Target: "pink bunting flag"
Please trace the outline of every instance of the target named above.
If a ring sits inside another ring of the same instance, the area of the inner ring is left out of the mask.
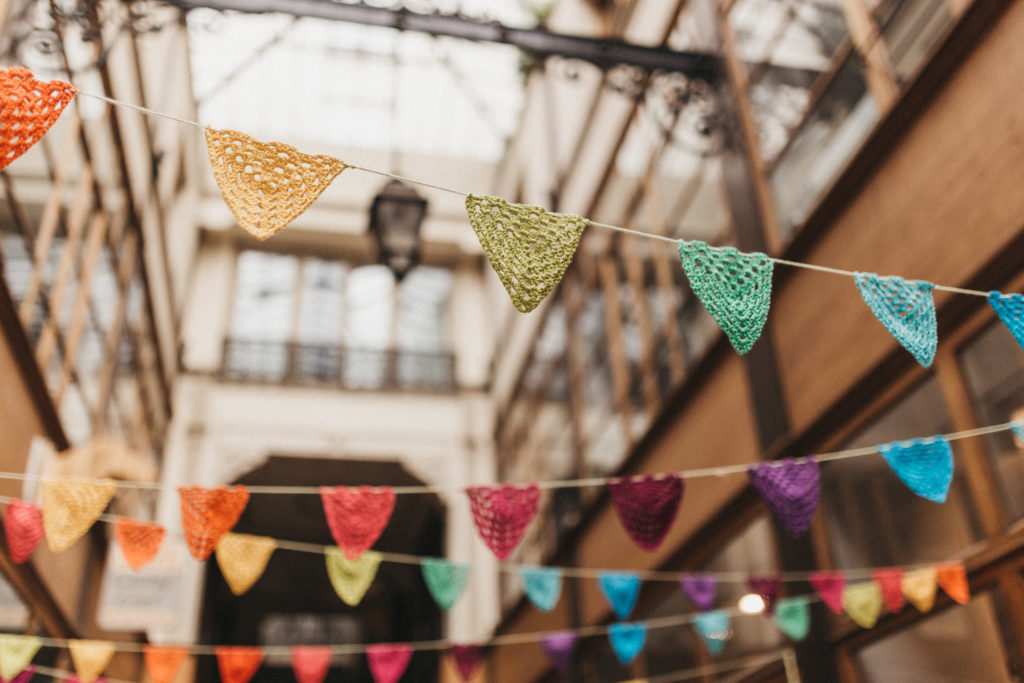
[[[402,643],[369,645],[366,649],[366,653],[371,673],[376,683],[396,683],[403,675],[410,661],[413,651],[409,645]]]
[[[765,608],[764,613],[769,616],[773,614],[776,603],[779,597],[781,582],[780,576],[774,575],[766,575],[764,576],[752,575],[748,578],[748,584],[751,591],[761,596],[765,603]]]
[[[876,569],[873,573],[873,577],[880,588],[885,606],[891,613],[898,613],[904,608],[904,596],[902,586],[903,569],[898,567]]]
[[[6,683],[29,683],[37,671],[35,665],[29,665]],[[105,679],[98,679],[97,683],[105,683]],[[77,676],[72,675],[70,678],[77,679]]]
[[[395,502],[395,495],[390,487],[373,488],[365,486],[359,487],[321,487],[320,492],[326,518],[332,535],[349,560],[355,559],[363,552],[372,547],[386,527],[392,514]]]
[[[327,646],[293,646],[290,651],[290,658],[296,680],[300,683],[322,683],[329,671],[332,655],[331,648]]]
[[[38,546],[44,535],[44,530],[41,510],[34,504],[25,502],[19,499],[14,499],[7,506],[4,518],[4,528],[12,561],[17,564],[25,562]]]
[[[463,681],[469,681],[482,660],[483,652],[481,646],[469,644],[471,645],[453,645],[451,649],[451,655],[457,670]]]
[[[231,647],[223,646],[214,648],[220,673],[223,683],[248,683],[260,667],[264,657],[263,649],[256,647]]]
[[[652,476],[612,479],[608,480],[608,486],[615,509],[619,519],[630,538],[643,549],[651,552],[660,546],[677,514],[684,489],[684,483],[681,477],[673,473],[656,477]]]
[[[843,592],[846,585],[845,575],[841,572],[815,572],[810,577],[810,584],[830,609],[837,614],[841,614],[844,610],[843,603]]]
[[[540,494],[536,484],[521,486],[507,484],[494,487],[485,486],[471,487],[466,490],[470,502],[473,519],[481,537],[499,560],[506,559],[522,538],[527,527],[536,514]]]

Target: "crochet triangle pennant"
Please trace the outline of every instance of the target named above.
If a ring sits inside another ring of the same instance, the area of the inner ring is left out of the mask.
[[[988,295],[988,301],[1000,319],[1013,335],[1020,346],[1024,347],[1024,296],[1017,294],[1006,295],[996,291],[990,291]]]
[[[525,592],[528,597],[535,606],[544,611],[551,611],[556,605],[560,597],[562,584],[562,572],[559,568],[549,567],[521,567],[518,572]]]
[[[877,448],[895,474],[917,495],[937,503],[945,502],[953,476],[953,455],[950,445],[944,436],[935,436],[930,438],[902,441],[881,445]]]
[[[7,505],[4,517],[4,529],[12,561],[16,564],[20,564],[26,561],[38,546],[44,535],[42,513],[38,506],[15,498]]]
[[[765,613],[769,615],[773,613],[776,603],[778,599],[781,585],[781,578],[777,575],[766,575],[764,576],[752,575],[748,579],[748,585],[753,592],[761,596],[765,604]]]
[[[392,644],[383,644],[371,645],[366,648],[366,653],[371,673],[376,683],[396,683],[403,675],[409,664],[413,651],[409,645],[402,643],[394,643]]]
[[[354,560],[346,558],[340,549],[328,547],[325,552],[325,557],[328,575],[332,585],[339,597],[347,604],[351,606],[357,606],[369,588],[372,584],[383,556],[374,551],[367,551]]]
[[[39,637],[28,635],[0,634],[0,675],[5,680],[11,680],[20,673],[30,664],[42,645],[42,641]]]
[[[630,572],[599,572],[598,577],[599,586],[607,601],[619,619],[626,619],[632,611],[639,595],[640,579],[638,574]]]
[[[83,683],[92,683],[97,680],[102,672],[108,665],[116,651],[115,644],[109,641],[93,640],[68,640],[68,646],[76,674]]]
[[[796,536],[806,532],[810,525],[818,505],[820,482],[820,476],[818,463],[813,456],[799,462],[792,459],[774,462],[765,462],[752,465],[748,468],[748,476],[776,517],[791,535]]]
[[[608,632],[610,642],[617,657],[622,664],[628,664],[634,660],[642,650],[646,641],[647,625],[644,621],[632,623],[618,622],[610,625]]]
[[[214,648],[222,683],[248,683],[261,666],[264,658],[263,650],[258,647],[232,646],[221,646]]]
[[[743,253],[732,247],[712,247],[702,241],[679,241],[678,249],[683,268],[692,289],[707,311],[723,331],[737,352],[743,355],[750,350],[761,334],[767,318],[771,302],[772,277],[774,261],[761,252]]]
[[[479,486],[466,489],[475,525],[482,539],[500,561],[506,559],[522,538],[529,524],[536,514],[540,493],[536,484],[521,486],[506,484],[498,486]]]
[[[359,487],[321,487],[320,492],[326,519],[333,538],[349,559],[354,559],[374,544],[386,527],[392,514],[396,498],[391,488],[387,487],[375,488],[363,486]]]
[[[841,572],[813,572],[810,577],[810,584],[828,607],[837,614],[841,614],[843,610],[843,594],[846,583],[846,576]]]
[[[563,674],[567,673],[572,665],[578,636],[575,632],[564,631],[562,632],[553,632],[542,635],[540,643],[543,652],[555,668]]]
[[[589,221],[576,215],[552,213],[540,207],[510,203],[498,197],[469,194],[465,203],[469,221],[490,263],[518,311],[525,313],[532,311],[554,288],[561,280],[576,251],[581,235]]]
[[[145,645],[143,649],[145,669],[154,683],[171,683],[177,674],[188,653],[186,648],[176,647]]]
[[[928,567],[905,573],[901,580],[902,595],[922,613],[929,612],[934,605],[937,587],[937,575],[934,567]]]
[[[716,575],[710,574],[693,574],[684,576],[680,580],[680,586],[683,591],[700,611],[708,611],[714,603],[717,590],[718,580]]]
[[[139,570],[151,561],[159,551],[165,537],[165,528],[156,523],[119,517],[115,524],[115,537],[127,564],[134,570]]]
[[[878,585],[886,608],[893,613],[899,613],[904,607],[904,598],[902,587],[903,570],[897,567],[877,569],[871,574]]]
[[[843,607],[854,622],[866,629],[873,628],[879,618],[883,604],[883,598],[880,588],[876,582],[872,580],[849,585],[843,590],[842,599]]]
[[[210,163],[218,186],[228,206],[241,226],[258,239],[265,240],[285,227],[308,208],[347,166],[342,160],[325,155],[309,155],[300,152],[290,145],[274,142],[262,142],[237,131],[206,128],[206,138]]]
[[[731,616],[727,610],[714,610],[700,613],[694,617],[694,626],[711,655],[716,656],[721,653],[732,634],[731,623]]]
[[[36,666],[28,665],[19,673],[11,679],[2,679],[8,683],[29,683],[37,672]],[[73,676],[72,676],[72,678],[78,678]]]
[[[879,276],[873,273],[855,273],[855,281],[863,299],[875,316],[892,336],[924,367],[929,367],[933,361],[937,345],[937,328],[935,307],[932,292],[934,285],[927,281],[906,280],[898,276]]]
[[[935,570],[937,583],[956,603],[965,604],[970,600],[970,590],[966,570],[961,562],[949,562],[936,565]]]
[[[199,561],[206,560],[214,550],[220,538],[234,527],[248,503],[249,494],[245,486],[205,488],[196,486],[182,487],[178,489],[180,498],[183,532],[187,545],[192,556]]]
[[[42,514],[45,534],[50,549],[56,553],[68,548],[89,530],[106,508],[116,491],[116,485],[112,480],[106,479],[101,481],[75,480],[42,481]]]
[[[40,140],[64,112],[77,90],[72,84],[56,80],[46,82],[35,79],[31,71],[22,67],[0,68],[0,166],[1,171]]]
[[[635,543],[644,550],[653,551],[660,546],[677,514],[683,494],[684,484],[682,478],[674,474],[668,474],[658,477],[650,476],[610,479],[607,484],[618,517],[626,532]]]
[[[422,558],[421,563],[421,572],[430,594],[441,609],[447,611],[451,608],[462,594],[467,585],[471,567],[467,564],[455,563],[439,558]]]
[[[801,641],[808,635],[810,628],[810,609],[805,597],[799,597],[783,598],[777,603],[773,619],[780,631],[793,641]]]
[[[453,645],[450,650],[451,657],[455,667],[463,681],[469,681],[481,662],[483,657],[483,650],[480,646],[473,644],[465,645]]]
[[[262,575],[270,558],[277,546],[274,538],[244,534],[226,533],[216,545],[216,555],[217,563],[232,592],[236,595],[241,595],[248,591]]]
[[[322,683],[326,676],[330,667],[332,656],[331,648],[327,646],[293,646],[290,650],[290,659],[294,675],[298,683]]]

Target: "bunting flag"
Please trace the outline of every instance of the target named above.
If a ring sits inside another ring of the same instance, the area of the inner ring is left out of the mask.
[[[475,525],[482,539],[500,561],[506,559],[522,538],[527,527],[536,514],[540,493],[536,484],[521,486],[506,484],[499,486],[477,486],[466,489]]]
[[[846,576],[841,572],[814,572],[810,577],[810,583],[826,605],[837,614],[842,614],[844,607],[844,589],[846,585]]]
[[[776,605],[773,620],[782,633],[792,640],[798,642],[806,638],[809,632],[811,621],[809,604],[804,596],[780,599]]]
[[[11,683],[29,683],[37,672],[36,666],[28,665],[18,674],[11,679],[2,679],[7,682]],[[102,682],[104,679],[100,679]]]
[[[452,645],[450,652],[453,663],[463,681],[469,681],[481,662],[483,657],[483,650],[480,646],[473,644],[466,645]]]
[[[115,521],[115,537],[127,564],[134,570],[139,570],[151,561],[158,552],[165,537],[165,528],[156,523],[120,517]]]
[[[988,300],[1000,319],[1009,330],[1020,345],[1024,348],[1024,296],[1017,294],[1005,295],[997,291],[989,291]]]
[[[708,611],[714,603],[717,590],[718,577],[712,574],[694,574],[683,576],[680,580],[680,587],[697,608],[701,611]]]
[[[468,580],[471,568],[468,564],[454,563],[441,558],[428,558],[421,559],[421,572],[431,595],[441,609],[448,612],[465,590]]]
[[[228,206],[241,226],[258,239],[265,240],[281,230],[308,208],[347,166],[342,160],[325,155],[307,155],[286,144],[261,142],[237,131],[206,128],[206,138],[210,163],[218,186]]]
[[[872,574],[875,581],[879,586],[886,608],[893,613],[898,613],[902,611],[904,604],[904,598],[902,587],[903,570],[898,567],[876,569]]]
[[[854,274],[856,284],[865,302],[875,316],[902,346],[909,351],[922,366],[929,367],[933,361],[937,345],[937,328],[935,307],[932,295],[933,283],[915,280],[906,280],[898,276],[880,277],[874,273],[858,273]]]
[[[358,487],[321,487],[320,492],[326,519],[332,535],[338,547],[342,549],[348,559],[354,559],[362,553],[372,547],[386,527],[392,514],[396,498],[394,493],[390,487],[375,488],[366,486]]]
[[[248,491],[243,485],[229,487],[205,488],[196,486],[182,487],[178,489],[180,497],[183,533],[191,555],[198,561],[206,560],[214,550],[221,537],[233,528],[247,505],[249,497]]]
[[[171,683],[177,674],[188,653],[187,649],[183,647],[173,647],[146,645],[143,648],[144,662],[147,673],[154,683]]]
[[[779,462],[765,462],[751,465],[748,469],[748,476],[776,517],[792,536],[796,536],[806,532],[811,523],[818,504],[820,477],[818,462],[811,456],[801,463],[790,459]]]
[[[329,578],[334,589],[341,599],[350,606],[357,606],[371,585],[375,577],[383,557],[375,551],[366,551],[356,559],[350,560],[344,556],[340,549],[328,547],[325,552],[325,558]]]
[[[561,280],[576,251],[580,237],[589,221],[576,215],[552,213],[540,207],[510,203],[498,197],[469,194],[465,203],[469,221],[490,263],[509,295],[517,310],[524,313],[532,311],[554,288]]]
[[[608,635],[613,649],[617,657],[622,664],[628,664],[634,660],[642,650],[646,639],[647,626],[646,622],[629,623],[620,622],[609,625]]]
[[[293,646],[290,650],[290,660],[297,683],[321,683],[325,679],[330,667],[332,656],[331,648],[327,646]]]
[[[630,572],[607,572],[599,572],[598,579],[599,586],[607,601],[619,619],[626,619],[632,611],[639,595],[640,579],[638,574]]]
[[[878,446],[879,451],[896,475],[917,495],[937,503],[945,502],[953,476],[953,455],[950,445],[944,436],[934,436],[924,439],[916,439],[891,443]]]
[[[83,679],[78,676],[74,674],[70,674],[72,675],[68,675],[66,679],[67,683],[84,683]],[[94,683],[108,683],[108,679],[102,677],[96,679]]]
[[[563,674],[568,673],[573,661],[578,635],[570,630],[545,634],[541,638],[540,645],[546,656],[555,668]]]
[[[904,596],[922,613],[929,612],[934,605],[937,587],[937,575],[933,566],[905,573],[901,580],[901,585]]]
[[[560,597],[562,584],[562,570],[554,567],[521,567],[518,571],[525,593],[534,605],[543,611],[551,611],[556,605]]]
[[[1024,422],[1018,422],[1010,426],[1010,429],[1017,440],[1024,443]]]
[[[5,680],[10,681],[27,667],[35,656],[42,645],[42,641],[39,637],[28,635],[0,634],[0,675]]]
[[[608,486],[617,515],[626,532],[635,543],[644,550],[651,551],[655,550],[660,546],[677,514],[684,489],[684,482],[677,474],[665,474],[657,477],[652,476],[612,479],[608,481]]]
[[[5,533],[12,561],[16,564],[20,564],[26,561],[38,546],[44,535],[43,521],[41,510],[35,505],[15,498],[7,506],[3,521]]]
[[[89,530],[106,508],[116,491],[116,484],[108,478],[100,481],[76,480],[42,481],[42,513],[44,529],[48,544],[52,551],[59,552],[67,549]]]
[[[98,679],[100,675],[107,666],[115,653],[115,644],[109,641],[91,640],[68,640],[68,646],[75,670],[82,683],[92,683]]]
[[[692,289],[710,315],[724,332],[738,353],[746,354],[761,335],[770,307],[774,260],[760,252],[744,253],[732,247],[712,247],[702,241],[679,241],[678,249],[683,267]]]
[[[371,673],[376,683],[396,683],[403,675],[410,661],[413,651],[410,645],[399,643],[393,644],[382,644],[367,646],[366,653]]]
[[[883,598],[881,590],[877,583],[872,580],[849,585],[843,591],[842,598],[843,606],[853,621],[863,628],[868,629],[873,628],[879,618],[883,604]]]
[[[57,80],[47,82],[36,80],[28,69],[21,67],[0,68],[0,157],[0,170],[5,168],[41,139],[62,114],[78,90],[72,84]]]
[[[748,582],[751,591],[761,596],[765,603],[765,613],[769,615],[773,613],[775,605],[779,597],[781,581],[780,577],[776,575],[767,575],[761,576],[753,575],[749,577]]]
[[[222,646],[214,648],[222,683],[248,683],[262,665],[264,654],[262,648],[256,647],[234,646]]]
[[[935,569],[937,582],[952,600],[961,604],[966,604],[970,598],[970,591],[966,571],[961,562],[950,562],[936,565]]]
[[[243,534],[226,533],[216,545],[216,559],[222,574],[234,595],[241,595],[248,591],[262,575],[270,558],[277,546],[276,542],[273,538]]]
[[[716,656],[721,653],[732,634],[730,612],[720,609],[699,613],[694,620],[694,625],[711,655]]]

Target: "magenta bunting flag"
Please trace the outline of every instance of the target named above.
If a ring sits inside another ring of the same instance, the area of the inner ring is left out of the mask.
[[[326,518],[331,532],[337,544],[349,560],[355,559],[363,552],[372,547],[386,527],[392,514],[395,503],[395,495],[390,487],[375,488],[363,486],[359,487],[321,487],[320,492]]]
[[[697,608],[701,611],[708,611],[714,603],[717,590],[717,577],[712,574],[693,574],[684,576],[680,580],[681,588]]]
[[[545,634],[542,638],[540,644],[545,654],[558,671],[564,674],[568,672],[572,664],[578,635],[570,631]]]
[[[6,683],[29,683],[36,673],[36,669],[34,665],[29,665]],[[106,679],[101,678],[95,683],[103,683]],[[73,675],[69,678],[76,678],[78,677]]]
[[[610,479],[607,484],[619,519],[630,538],[642,549],[652,551],[660,546],[677,514],[684,489],[684,481],[676,474],[668,474],[657,477],[650,476]]]
[[[332,655],[331,648],[327,646],[293,646],[290,651],[290,658],[297,683],[322,683],[329,671]]]
[[[476,670],[482,660],[483,652],[481,646],[470,644],[468,645],[453,645],[450,652],[456,668],[463,681],[468,681]]]
[[[873,577],[880,588],[885,606],[890,612],[898,613],[904,608],[904,596],[902,586],[903,569],[898,567],[876,569],[873,573]]]
[[[826,605],[836,614],[840,614],[844,611],[843,602],[843,592],[846,585],[846,576],[841,572],[827,572],[823,571],[810,574],[810,583]]]
[[[748,476],[772,511],[789,533],[795,536],[802,534],[809,528],[818,503],[820,478],[818,464],[812,456],[801,463],[790,459],[780,462],[768,462],[751,465],[748,469]]]
[[[41,510],[34,504],[25,502],[19,499],[14,499],[7,506],[3,521],[5,532],[12,561],[16,564],[24,563],[38,546],[44,535],[44,529]]]
[[[765,603],[765,613],[771,616],[774,612],[774,608],[779,596],[781,581],[780,577],[776,575],[766,575],[762,576],[752,575],[748,579],[748,584],[752,592],[761,596]]]
[[[399,643],[381,644],[367,646],[366,653],[370,670],[376,683],[396,683],[403,675],[410,661],[413,651],[409,644]]]
[[[522,538],[527,527],[536,514],[539,498],[539,490],[536,484],[521,486],[507,484],[495,487],[485,486],[470,487],[466,490],[470,503],[474,522],[482,539],[500,561],[506,559]]]

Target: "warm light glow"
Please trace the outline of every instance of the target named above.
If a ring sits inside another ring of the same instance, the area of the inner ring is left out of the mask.
[[[749,593],[740,598],[738,604],[740,611],[746,614],[757,614],[763,612],[766,607],[763,597],[757,594]]]

